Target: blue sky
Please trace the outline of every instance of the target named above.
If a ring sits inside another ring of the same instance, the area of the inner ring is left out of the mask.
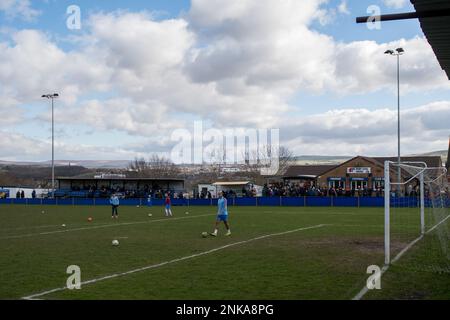
[[[66,9],[71,5],[77,5],[81,8],[84,16],[96,12],[108,12],[118,10],[124,10],[132,12],[139,12],[145,10],[153,12],[160,12],[159,19],[167,19],[179,17],[189,11],[190,5],[190,0],[130,0],[126,1],[120,0],[75,1],[61,0],[35,0],[31,2],[33,8],[41,12],[39,18],[34,21],[26,21],[19,19],[10,19],[4,12],[0,12],[0,16],[3,26],[20,29],[25,28],[37,28],[61,36],[67,35],[73,32],[66,28]],[[329,35],[340,41],[371,40],[387,42],[401,38],[407,38],[423,34],[417,20],[407,20],[384,23],[384,27],[390,30],[370,30],[355,23],[355,16],[367,16],[367,8],[371,5],[378,5],[383,13],[409,12],[415,10],[408,1],[403,8],[395,8],[386,6],[383,1],[363,0],[348,1],[347,5],[351,14],[338,17],[332,25],[322,26],[318,23],[313,24],[316,29]],[[334,7],[340,4],[339,0],[328,1],[328,7]]]
[[[450,92],[448,82],[424,36],[417,20],[385,22],[380,30],[370,30],[365,24],[355,24],[355,17],[365,15],[369,6],[378,5],[382,13],[407,12],[415,10],[409,1],[395,0],[361,1],[345,0],[282,2],[267,0],[259,1],[194,0],[109,1],[14,0],[17,5],[8,7],[8,1],[0,0],[0,44],[5,48],[0,67],[0,96],[4,102],[0,110],[17,110],[2,121],[2,134],[10,138],[1,147],[0,160],[46,160],[50,135],[48,102],[33,97],[46,90],[59,91],[63,97],[57,101],[57,140],[60,145],[59,157],[69,159],[118,159],[146,156],[154,152],[169,152],[175,143],[169,137],[176,130],[182,128],[190,129],[194,120],[202,120],[212,127],[279,128],[285,145],[298,154],[346,154],[389,155],[395,151],[395,142],[385,146],[395,119],[387,119],[385,115],[396,110],[395,58],[383,55],[385,48],[398,45],[405,46],[406,54],[402,59],[402,109],[405,113],[405,153],[425,152],[446,148],[447,136],[445,128],[417,122],[428,107],[427,117],[433,115],[441,119],[449,116]],[[66,27],[67,7],[75,4],[81,8],[81,30],[70,30]],[[364,126],[364,116],[373,122],[367,130]],[[408,125],[424,132],[421,138]],[[347,131],[347,135],[332,136],[337,131]],[[367,136],[358,137],[361,132],[367,132]]]

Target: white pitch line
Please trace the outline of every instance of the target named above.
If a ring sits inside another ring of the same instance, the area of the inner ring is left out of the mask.
[[[433,227],[428,231],[426,232],[427,234],[430,233],[436,229],[439,225],[443,223],[448,219],[450,218],[450,215],[448,216],[440,222]]]
[[[82,282],[81,283],[82,286],[106,280],[124,276],[148,270],[157,268],[178,262],[187,260],[206,255],[213,253],[232,247],[267,238],[285,235],[301,231],[320,228],[327,226],[327,224],[314,225],[316,226],[305,227],[283,232],[270,234],[254,238],[233,243],[192,255],[179,258],[153,265],[151,265],[136,269],[121,273],[118,273]],[[39,297],[40,297],[56,292],[64,291],[68,287],[61,287],[23,297],[20,299],[27,300],[34,300]]]
[[[423,239],[424,235],[421,235],[410,243],[401,251],[394,258],[391,262],[391,265],[395,263],[411,248],[418,242]],[[361,300],[369,290],[366,284],[361,290],[352,300]],[[436,228],[450,218],[450,215],[449,215],[425,233],[426,234],[428,234],[435,230]],[[388,271],[390,265],[385,265],[381,270],[381,278],[385,272]]]
[[[361,214],[355,213],[318,213],[300,212],[282,211],[265,211],[262,213],[269,214],[279,214],[298,215],[315,215],[313,216],[320,215],[359,215]],[[365,214],[368,215],[370,214]],[[374,215],[376,214],[371,214]]]
[[[60,225],[44,225],[40,226],[33,226],[21,227],[13,228],[1,229],[0,232],[4,232],[13,231],[22,230],[37,229],[52,228],[56,227],[60,227]]]
[[[208,216],[214,216],[217,214],[205,214],[203,215],[199,215],[186,217],[170,218],[161,219],[145,221],[142,221],[123,223],[106,224],[89,227],[78,228],[53,231],[37,233],[17,235],[8,236],[0,237],[0,240],[14,239],[30,237],[36,236],[49,235],[63,233],[88,230],[103,228],[123,226],[149,223],[169,221],[179,220],[186,219],[191,219]]]

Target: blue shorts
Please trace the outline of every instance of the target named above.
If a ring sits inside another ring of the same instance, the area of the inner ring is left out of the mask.
[[[170,209],[171,206],[168,204],[166,205],[165,206],[166,209]]]
[[[218,215],[217,217],[217,221],[226,222],[228,221],[228,215]]]

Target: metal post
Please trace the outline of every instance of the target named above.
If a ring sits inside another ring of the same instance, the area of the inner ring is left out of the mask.
[[[400,121],[400,56],[398,53],[397,58],[397,78],[398,108],[398,166],[398,173],[397,182],[399,183],[397,188],[399,198],[401,195],[401,184],[400,186],[401,178],[401,170],[400,166],[401,160],[400,139],[401,135],[400,132],[401,128]]]
[[[390,165],[389,161],[386,161],[384,166],[384,170],[385,184],[384,190],[385,204],[384,202],[385,210],[385,226],[384,230],[385,236],[384,242],[385,240],[385,265],[389,265],[390,263],[390,178],[389,165]]]
[[[51,98],[52,104],[52,197],[54,200],[55,194],[55,184],[54,165],[54,99],[53,97]]]
[[[424,176],[423,171],[420,175],[420,208],[421,228],[421,234],[424,235],[425,233],[425,212],[424,189]]]
[[[414,12],[400,13],[371,16],[356,17],[356,23],[370,23],[374,19],[377,21],[392,21],[410,19],[417,19],[433,17],[445,17],[450,16],[450,9],[446,8],[441,8],[438,10],[422,10]]]

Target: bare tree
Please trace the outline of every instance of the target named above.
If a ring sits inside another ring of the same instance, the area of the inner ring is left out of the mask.
[[[149,169],[149,165],[147,161],[143,158],[136,158],[127,166],[128,171],[130,171],[138,173],[146,173]]]
[[[147,162],[144,158],[137,158],[131,162],[128,167],[128,171],[134,172],[137,177],[144,177],[167,178],[172,178],[177,177],[181,174],[181,170],[169,159],[163,156],[160,156],[156,154],[152,154]]]
[[[245,158],[246,167],[247,171],[252,172],[260,172],[263,167],[268,166],[274,161],[278,161],[278,171],[273,175],[282,175],[287,171],[288,167],[292,165],[294,161],[294,155],[292,151],[288,148],[284,146],[280,146],[278,150],[273,150],[271,146],[266,146],[248,154]]]
[[[289,167],[293,165],[295,160],[295,158],[294,154],[289,148],[284,146],[280,146],[279,153],[279,169],[277,175],[283,175]]]

